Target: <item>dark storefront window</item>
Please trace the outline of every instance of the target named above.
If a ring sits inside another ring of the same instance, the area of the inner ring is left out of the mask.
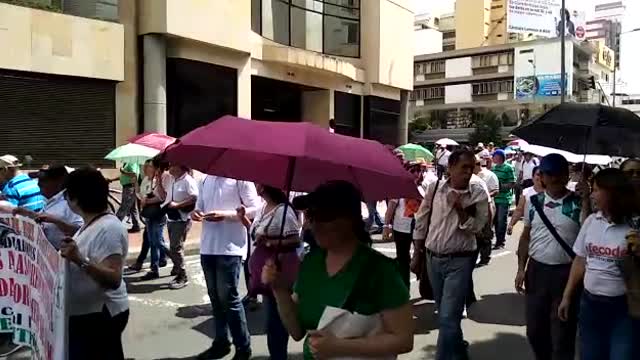
[[[337,56],[354,57],[360,57],[360,0],[252,0],[252,30],[273,41],[286,45]]]
[[[198,127],[205,125],[225,115],[237,115],[237,73],[236,69],[190,60],[174,58],[168,58],[167,63],[167,131],[169,135],[179,137]]]
[[[335,104],[334,119],[336,123],[336,133],[354,137],[360,137],[361,119],[361,96],[337,91],[335,91],[334,96]]]

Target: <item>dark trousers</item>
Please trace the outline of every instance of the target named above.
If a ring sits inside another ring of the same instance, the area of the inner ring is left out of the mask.
[[[236,349],[241,351],[250,350],[250,335],[248,329],[246,315],[238,290],[239,279],[242,266],[242,256],[201,255],[201,262],[209,296],[212,306],[216,333],[214,343],[224,346],[229,345],[229,331]]]
[[[562,301],[563,293],[569,277],[571,264],[555,265],[547,265],[530,259],[527,268],[525,280],[527,337],[529,341],[537,360],[574,360],[577,325],[577,304],[571,307],[571,313],[566,323],[558,318],[558,307]]]
[[[116,215],[122,221],[125,217],[130,216],[132,223],[132,228],[139,229],[138,208],[137,204],[138,200],[135,193],[135,189],[134,185],[125,185],[122,190],[121,203]]]
[[[280,317],[275,298],[271,294],[264,296],[264,300],[266,307],[266,319],[267,343],[270,356],[270,359],[275,360],[287,360],[289,335]]]
[[[366,223],[366,227],[367,229],[371,229],[374,225],[380,228],[383,226],[383,222],[377,210],[377,201],[372,201],[374,202],[370,202],[366,203],[368,212],[368,217]]]
[[[396,261],[397,261],[399,270],[404,281],[408,288],[410,288],[410,265],[411,259],[410,252],[412,241],[412,233],[406,233],[400,232],[393,230],[393,238],[395,243],[396,251]]]
[[[496,246],[504,246],[506,242],[506,235],[508,215],[510,204],[496,204],[496,214],[494,219],[496,242]]]
[[[633,320],[629,314],[626,296],[610,297],[594,295],[584,291],[580,302],[579,323],[581,356],[581,360],[631,360],[640,355],[640,320]]]
[[[68,360],[124,360],[124,354],[122,345],[121,336],[128,322],[129,314],[129,310],[123,312],[112,317],[105,306],[102,312],[69,317],[69,355]]]
[[[169,221],[167,225],[169,238],[169,248],[164,248],[165,253],[167,253],[173,263],[174,269],[176,269],[179,276],[187,277],[184,261],[184,245],[188,233],[191,227],[191,222],[190,221]]]

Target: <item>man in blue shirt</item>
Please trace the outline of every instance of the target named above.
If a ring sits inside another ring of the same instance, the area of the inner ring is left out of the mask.
[[[12,155],[4,155],[0,157],[0,184],[2,184],[2,198],[14,206],[25,208],[31,211],[38,212],[42,210],[45,204],[45,199],[40,190],[37,181],[31,178],[27,175],[20,172],[20,168],[22,165],[16,157]]]

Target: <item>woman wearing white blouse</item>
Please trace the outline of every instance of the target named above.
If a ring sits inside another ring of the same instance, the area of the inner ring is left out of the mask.
[[[582,360],[631,360],[639,353],[637,348],[640,341],[640,320],[631,318],[627,304],[626,287],[622,271],[622,262],[628,254],[627,236],[632,230],[628,223],[632,216],[638,214],[632,185],[619,169],[603,169],[595,176],[592,196],[601,211],[588,217],[582,227],[574,245],[574,250],[577,255],[573,262],[570,277],[557,315],[564,321],[568,318],[576,290],[583,282],[584,288],[579,307],[579,324]]]
[[[70,283],[68,308],[69,316],[69,360],[83,360],[90,359],[119,360],[124,359],[121,336],[127,324],[129,315],[129,306],[126,287],[123,278],[123,263],[128,251],[128,238],[126,229],[120,220],[108,210],[108,182],[98,170],[88,168],[77,170],[69,174],[65,195],[71,209],[83,218],[85,224],[73,237],[64,240],[61,247],[61,255],[71,262],[69,278]]]

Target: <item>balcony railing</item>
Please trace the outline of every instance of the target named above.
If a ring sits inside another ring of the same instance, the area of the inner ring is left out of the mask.
[[[12,5],[27,7],[36,9],[63,13],[82,17],[91,18],[109,21],[118,21],[118,4],[119,0],[0,0],[0,3],[6,3]]]

